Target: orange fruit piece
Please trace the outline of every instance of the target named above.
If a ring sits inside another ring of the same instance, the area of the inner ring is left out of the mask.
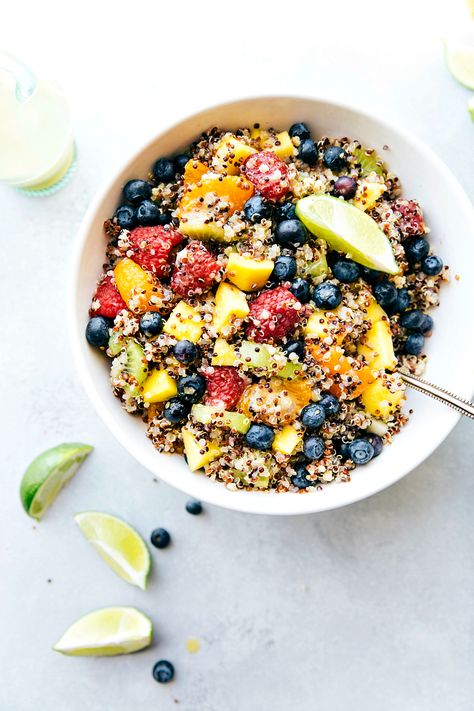
[[[245,203],[254,194],[254,188],[252,184],[243,177],[231,175],[227,176],[214,176],[210,175],[201,179],[198,184],[190,186],[185,192],[180,202],[179,209],[181,215],[191,212],[195,210],[202,211],[206,211],[213,207],[218,201],[222,201],[228,205],[227,214],[230,215],[237,211],[242,209]]]
[[[127,257],[118,262],[114,270],[114,274],[117,287],[120,294],[130,310],[135,313],[142,313],[148,311],[160,311],[163,306],[163,301],[165,295],[161,286],[158,281],[154,280],[148,273],[132,260]]]
[[[362,366],[359,370],[351,367],[347,370],[342,372],[347,376],[351,376],[352,380],[350,388],[344,387],[342,383],[335,383],[331,386],[330,391],[335,397],[340,397],[343,392],[346,392],[346,396],[348,400],[352,400],[360,396],[375,379],[373,372],[369,366]]]
[[[275,377],[270,380],[271,385],[278,383],[281,390],[286,390],[299,409],[301,409],[307,405],[312,399],[312,389],[310,384],[306,381],[302,379],[288,380],[283,380]]]
[[[250,418],[274,426],[285,425],[294,422],[302,408],[309,403],[311,396],[311,387],[303,380],[288,381],[273,376],[268,383],[262,382],[248,386],[244,391],[238,403],[238,410]]]
[[[312,342],[308,342],[307,346],[314,360],[327,370],[331,376],[343,375],[352,377],[350,387],[345,388],[342,383],[335,383],[331,386],[330,391],[334,396],[339,397],[345,390],[347,399],[351,400],[361,395],[364,391],[375,379],[371,368],[367,365],[363,365],[359,368],[356,366],[361,362],[348,358],[341,347],[335,346],[329,348],[325,348],[319,344]]]
[[[191,159],[187,163],[185,167],[184,174],[184,183],[187,185],[194,184],[200,181],[203,175],[209,171],[209,167],[202,162]]]

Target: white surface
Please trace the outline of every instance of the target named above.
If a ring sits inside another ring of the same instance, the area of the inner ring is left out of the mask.
[[[199,519],[184,512],[185,496],[164,485],[134,463],[101,425],[76,379],[66,337],[64,298],[71,241],[89,200],[102,179],[159,126],[213,101],[256,93],[263,84],[270,91],[308,92],[309,88],[386,112],[422,137],[447,162],[472,196],[473,128],[465,108],[468,92],[452,82],[443,65],[438,36],[451,20],[429,2],[400,2],[381,15],[380,2],[354,3],[344,0],[321,11],[314,3],[276,10],[250,3],[224,10],[224,3],[195,3],[187,14],[176,2],[167,9],[156,3],[54,4],[14,4],[0,30],[0,41],[67,85],[74,109],[80,160],[77,176],[59,196],[36,202],[0,189],[2,259],[0,297],[6,314],[0,359],[3,374],[1,424],[3,493],[0,499],[0,670],[0,711],[83,711],[156,711],[256,711],[260,709],[311,711],[446,711],[471,711],[474,693],[473,596],[474,578],[473,533],[472,424],[464,421],[428,462],[391,489],[351,508],[300,519],[255,518],[211,508]],[[146,534],[156,525],[166,525],[174,537],[173,549],[154,552],[155,571],[146,594],[116,579],[83,540],[72,522],[72,514],[91,507],[120,514]],[[151,650],[124,659],[76,660],[56,656],[49,647],[75,618],[93,608],[114,604],[136,604],[154,618],[157,642]],[[33,455],[47,446],[75,438],[96,444],[96,451],[42,523],[35,526],[20,509],[16,492],[22,471]],[[161,687],[151,680],[150,668],[158,657],[175,661],[178,675],[174,684]],[[190,656],[183,647],[187,636],[197,636],[203,645],[198,655]],[[221,23],[220,42],[211,30]]]
[[[407,396],[406,409],[414,411],[409,423],[384,454],[353,474],[351,486],[340,485],[327,487],[304,496],[295,492],[283,496],[274,492],[230,491],[207,478],[191,472],[181,456],[158,455],[144,438],[144,426],[140,418],[131,418],[123,409],[110,389],[110,363],[97,351],[89,347],[84,337],[90,300],[104,260],[103,224],[116,208],[123,185],[134,176],[146,176],[157,155],[169,155],[178,152],[198,134],[214,125],[236,130],[240,126],[252,125],[257,117],[262,126],[288,127],[303,117],[314,135],[353,135],[385,157],[395,174],[404,175],[406,195],[416,195],[423,207],[432,232],[430,238],[433,247],[451,267],[453,275],[458,275],[444,291],[442,302],[435,314],[437,328],[425,347],[429,358],[426,378],[469,398],[474,390],[474,331],[470,328],[464,335],[463,346],[453,359],[452,344],[464,328],[464,304],[474,302],[474,283],[470,278],[470,265],[474,263],[474,212],[470,201],[450,172],[426,146],[400,129],[343,105],[310,99],[267,96],[223,104],[190,117],[165,131],[134,155],[97,196],[87,213],[77,239],[68,295],[72,348],[81,378],[97,411],[121,444],[145,467],[162,479],[196,498],[243,512],[282,515],[312,513],[336,508],[365,498],[391,485],[431,454],[457,423],[460,417],[453,410],[442,408],[428,398],[412,391]],[[452,233],[460,234],[465,231],[463,241],[449,239]],[[445,365],[450,359],[453,365],[447,372]]]

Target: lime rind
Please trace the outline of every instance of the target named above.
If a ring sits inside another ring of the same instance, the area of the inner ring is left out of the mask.
[[[474,91],[474,46],[461,42],[445,40],[445,57],[447,66],[451,74],[459,83],[468,88]]]
[[[83,535],[112,570],[125,581],[142,589],[146,589],[147,580],[151,567],[151,557],[148,549],[143,539],[135,529],[123,520],[106,513],[94,511],[76,513],[74,519]]]
[[[296,214],[312,234],[325,240],[332,249],[344,253],[355,261],[366,267],[391,274],[397,274],[399,270],[389,240],[373,219],[363,211],[347,202],[328,195],[311,195],[299,200],[296,207]]]
[[[37,520],[41,519],[60,491],[74,475],[94,447],[81,443],[65,443],[44,451],[31,462],[24,474],[20,486],[20,499],[27,514]]]
[[[150,619],[136,608],[123,606],[124,607],[113,607],[96,610],[80,618],[69,627],[54,646],[53,650],[69,656],[114,656],[137,652],[149,646],[152,640],[152,623]]]

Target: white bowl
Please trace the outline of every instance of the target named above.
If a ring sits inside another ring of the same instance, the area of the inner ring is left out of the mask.
[[[474,261],[474,216],[471,203],[450,171],[430,149],[407,132],[355,109],[328,101],[294,97],[263,97],[232,102],[205,110],[164,131],[141,150],[109,181],[90,206],[79,233],[70,288],[70,315],[72,348],[80,376],[96,409],[113,434],[138,462],[169,484],[200,500],[232,509],[261,514],[290,515],[317,512],[346,505],[369,496],[389,486],[420,464],[445,438],[459,419],[458,414],[424,396],[409,391],[406,410],[413,410],[409,423],[377,459],[353,472],[351,483],[332,484],[305,494],[289,493],[232,491],[200,474],[190,472],[181,456],[159,455],[145,435],[145,425],[141,420],[126,413],[112,393],[109,382],[109,362],[102,354],[89,347],[84,337],[90,300],[104,260],[105,241],[102,224],[114,211],[119,201],[122,185],[132,177],[144,177],[157,157],[169,155],[183,149],[203,131],[213,126],[233,129],[258,123],[283,130],[296,121],[306,121],[315,136],[348,136],[378,150],[390,167],[401,179],[405,196],[419,199],[431,231],[431,241],[436,251],[451,268],[452,283],[442,289],[441,307],[434,312],[434,335],[425,342],[429,360],[426,378],[468,398],[474,390],[474,332],[470,310],[474,304],[474,283],[471,272]]]

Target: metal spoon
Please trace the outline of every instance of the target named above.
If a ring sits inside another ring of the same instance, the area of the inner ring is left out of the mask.
[[[460,397],[440,387],[414,376],[399,372],[400,375],[406,384],[415,390],[427,395],[452,408],[469,418],[474,419],[474,404],[466,399]]]

